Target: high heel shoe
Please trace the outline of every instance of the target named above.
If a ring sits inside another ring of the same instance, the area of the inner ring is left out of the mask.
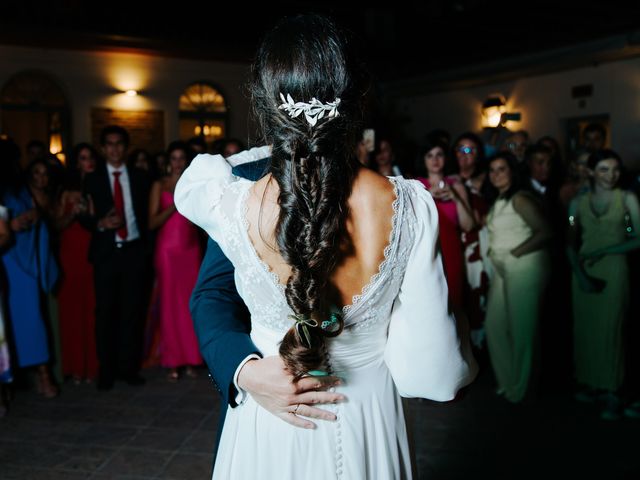
[[[179,376],[177,369],[170,369],[167,375],[167,380],[172,383],[177,383]]]

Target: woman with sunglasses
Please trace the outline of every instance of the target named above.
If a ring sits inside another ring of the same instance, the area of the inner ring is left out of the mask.
[[[470,207],[476,223],[475,227],[468,231],[462,231],[461,236],[462,248],[466,274],[466,285],[464,303],[472,331],[471,336],[473,343],[478,349],[484,345],[484,331],[483,327],[489,284],[489,278],[485,267],[486,263],[482,253],[486,251],[486,243],[487,237],[484,222],[489,209],[489,205],[483,192],[483,186],[486,176],[486,170],[483,141],[473,132],[465,132],[456,139],[453,145],[453,156],[456,160],[453,166],[458,168],[458,175],[467,192]]]

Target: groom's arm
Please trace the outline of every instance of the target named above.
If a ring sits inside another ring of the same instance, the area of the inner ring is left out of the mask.
[[[239,366],[250,356],[260,357],[260,353],[249,336],[250,327],[248,311],[235,287],[233,266],[223,253],[217,243],[209,238],[206,254],[201,266],[197,283],[193,291],[190,303],[190,309],[201,352],[210,372],[213,381],[218,391],[222,394],[224,402],[235,408],[237,392],[234,381],[234,375]]]

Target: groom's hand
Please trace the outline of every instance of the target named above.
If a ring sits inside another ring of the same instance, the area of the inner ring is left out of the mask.
[[[304,417],[328,420],[336,420],[336,415],[311,405],[336,403],[345,399],[344,395],[325,391],[339,384],[340,379],[334,376],[316,377],[306,377],[296,382],[285,368],[282,358],[277,355],[249,361],[243,366],[238,375],[238,386],[248,392],[259,405],[288,423],[301,428],[315,428],[315,424]]]

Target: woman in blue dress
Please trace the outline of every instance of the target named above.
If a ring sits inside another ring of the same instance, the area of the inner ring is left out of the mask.
[[[50,358],[48,333],[41,302],[41,293],[50,291],[57,280],[58,270],[50,248],[47,225],[42,221],[29,191],[20,180],[18,169],[19,150],[8,144],[2,146],[4,169],[2,177],[2,204],[7,208],[12,239],[2,251],[2,260],[7,280],[6,300],[8,321],[16,354],[16,368],[35,367],[38,374],[37,378],[38,392],[47,398],[57,397],[58,389],[51,380],[48,364]]]

